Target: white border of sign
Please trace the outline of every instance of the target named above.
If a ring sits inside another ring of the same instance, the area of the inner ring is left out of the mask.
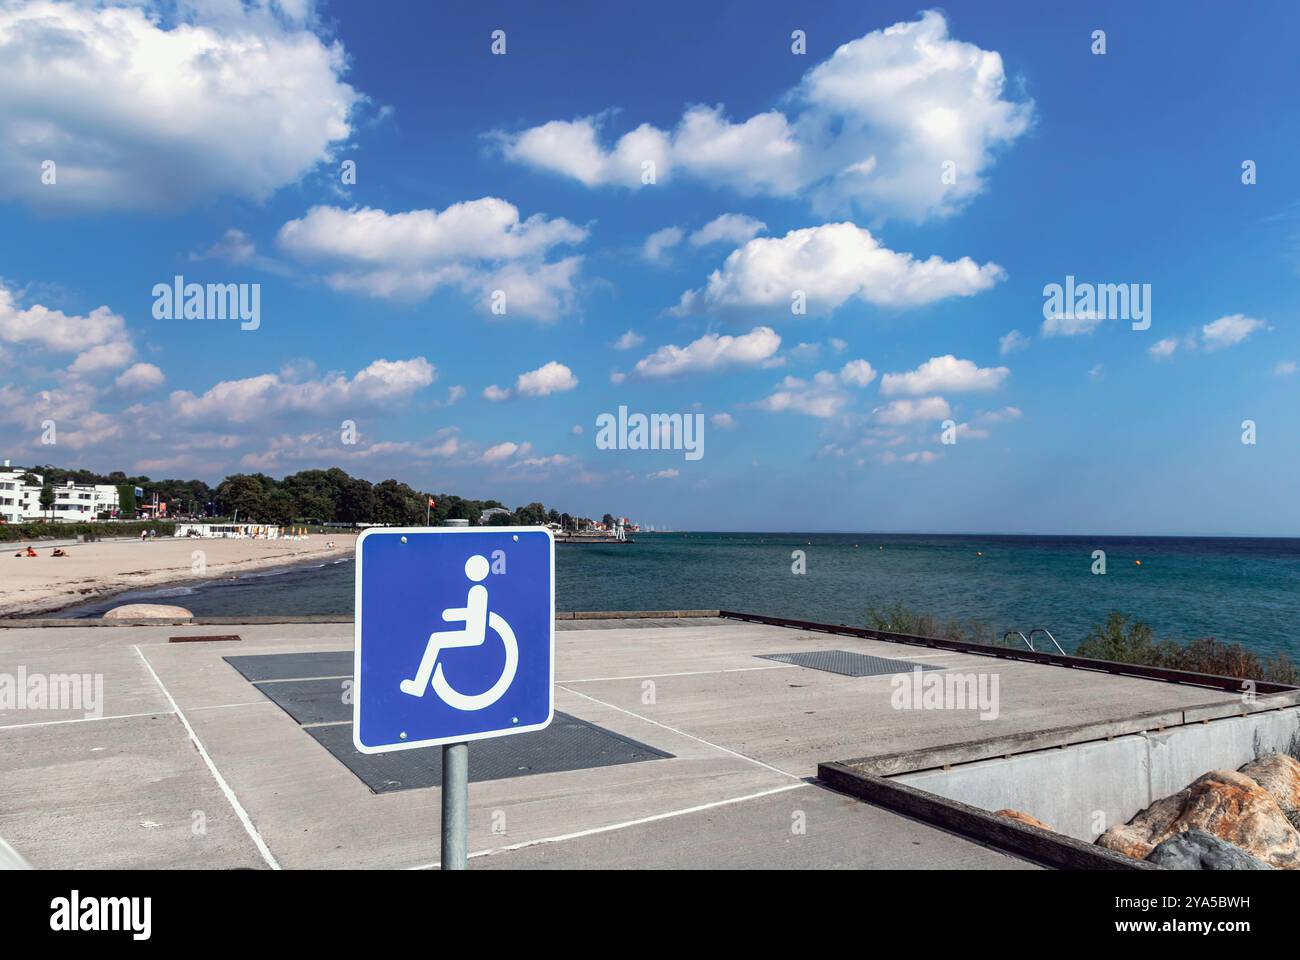
[[[370,527],[361,532],[355,544],[354,635],[353,744],[362,754],[377,754],[395,751],[508,736],[543,729],[551,724],[554,714],[555,690],[555,575],[554,565],[555,545],[553,534],[548,528],[535,526],[503,526],[499,527]],[[365,746],[359,740],[361,696],[362,572],[362,543],[369,534],[451,535],[484,532],[501,533],[544,533],[549,540],[550,584],[549,665],[551,679],[548,688],[548,712],[545,721],[532,725],[451,737],[408,742],[379,746]]]

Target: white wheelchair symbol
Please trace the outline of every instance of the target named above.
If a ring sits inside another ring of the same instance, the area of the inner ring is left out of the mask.
[[[488,560],[479,554],[465,561],[465,575],[476,584],[469,589],[465,607],[444,609],[441,617],[448,622],[464,622],[465,628],[458,630],[432,633],[414,678],[400,681],[401,692],[422,698],[430,685],[439,698],[453,708],[463,711],[477,711],[492,705],[503,695],[513,682],[518,667],[518,644],[510,625],[496,613],[488,611],[488,590],[482,583],[490,569]],[[454,689],[445,678],[442,663],[436,663],[440,650],[483,645],[489,628],[497,634],[505,647],[505,662],[501,676],[492,687],[480,694],[466,695]]]

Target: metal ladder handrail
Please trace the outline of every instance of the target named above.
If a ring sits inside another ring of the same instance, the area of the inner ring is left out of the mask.
[[[1041,627],[1032,628],[1027,636],[1019,630],[1012,629],[1005,632],[1003,638],[1004,644],[1007,639],[1013,635],[1019,636],[1025,643],[1028,648],[1031,652],[1037,652],[1032,641],[1032,637],[1038,633],[1043,633],[1048,637],[1056,648],[1059,654],[1065,655],[1064,650],[1051,632],[1045,628]]]
[[[1031,638],[1037,633],[1041,632],[1047,636],[1055,647],[1060,655],[1064,656],[1065,654],[1063,649],[1052,633],[1048,629],[1041,627],[1031,629],[1029,636]],[[1031,641],[1031,649],[1032,647],[1032,639]]]

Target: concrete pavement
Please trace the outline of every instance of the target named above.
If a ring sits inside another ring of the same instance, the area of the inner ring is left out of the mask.
[[[479,782],[471,785],[470,846],[474,867],[919,867],[1014,868],[1028,865],[953,834],[832,793],[810,782],[820,761],[886,753],[1233,698],[1220,691],[721,619],[557,621],[557,709],[673,756],[664,759]],[[37,867],[418,867],[436,864],[439,799],[436,788],[376,794],[222,658],[231,656],[351,650],[352,623],[39,627],[0,629],[0,673],[103,675],[102,717],[45,709],[0,711],[0,836]],[[998,718],[984,721],[971,709],[899,710],[891,703],[891,676],[850,677],[763,659],[757,655],[809,650],[844,650],[968,672],[997,672],[1001,686]],[[238,633],[241,642],[168,643],[171,636]]]

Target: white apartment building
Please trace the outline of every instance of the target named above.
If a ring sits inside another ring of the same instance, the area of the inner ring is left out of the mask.
[[[114,513],[119,507],[118,488],[113,485],[97,485],[77,484],[73,481],[54,487],[55,501],[50,511],[42,510],[40,496],[44,481],[42,475],[34,474],[36,484],[22,482],[28,471],[10,469],[10,463],[6,460],[0,472],[0,521],[16,524],[46,518],[55,522],[70,522],[94,520],[102,513]]]
[[[54,487],[55,501],[49,517],[56,522],[94,521],[101,513],[112,513],[117,510],[119,504],[117,487],[110,485],[81,485],[69,480],[66,484]],[[36,517],[41,515],[38,496]]]
[[[37,485],[25,484],[22,479],[28,472],[11,470],[9,461],[5,461],[4,468],[0,470],[0,519],[7,523],[22,523],[30,516],[38,517],[40,513],[39,497],[43,478],[37,475]]]

